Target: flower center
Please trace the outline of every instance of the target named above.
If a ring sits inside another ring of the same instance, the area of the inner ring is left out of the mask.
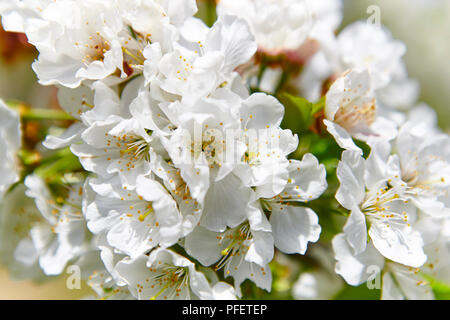
[[[85,55],[82,61],[85,63],[90,63],[95,61],[99,61],[104,62],[105,53],[110,50],[111,47],[109,42],[102,37],[98,31],[93,35],[89,36],[88,40],[85,43],[77,42],[74,44],[83,51]]]
[[[214,130],[208,130],[203,133],[202,137],[202,141],[197,141],[191,144],[191,153],[195,160],[199,158],[202,153],[212,169],[215,165],[221,167],[224,153],[225,153],[225,141],[220,139],[215,136]]]
[[[225,266],[228,270],[233,257],[237,256],[241,257],[241,260],[235,268],[238,268],[249,248],[245,241],[252,239],[252,236],[249,223],[246,222],[235,228],[229,230],[222,235],[217,237],[217,240],[219,240],[219,246],[226,245],[225,249],[221,251],[222,256],[223,256],[214,269],[217,271]]]
[[[157,273],[153,278],[154,284],[160,289],[155,295],[150,298],[150,300],[155,300],[165,292],[164,299],[173,298],[174,296],[178,297],[183,288],[188,286],[189,276],[189,272],[188,268],[184,267],[180,267],[172,265],[167,264],[163,264],[163,266],[157,269],[152,269],[150,270]]]
[[[446,186],[446,180],[442,173],[441,169],[445,168],[446,164],[445,160],[438,156],[433,155],[429,155],[425,157],[420,157],[415,153],[411,152],[414,160],[405,167],[402,165],[402,179],[408,184],[408,192],[415,195],[421,194],[427,196],[435,196],[448,195],[445,190]]]
[[[149,155],[150,146],[148,142],[142,137],[131,134],[125,134],[122,136],[112,136],[112,140],[111,138],[107,140],[105,152],[109,151],[114,153],[118,151],[119,152],[117,162],[122,168],[121,171],[125,170],[130,171],[144,162],[150,160],[150,153]],[[108,161],[112,161],[112,157],[108,157]]]
[[[369,102],[365,103],[361,105],[356,104],[344,106],[342,104],[335,115],[334,121],[344,128],[350,131],[367,128],[375,121],[376,113],[375,98]]]
[[[362,211],[366,216],[370,222],[385,222],[388,228],[390,224],[403,225],[408,222],[409,217],[403,205],[409,202],[406,200],[402,200],[396,190],[388,186],[379,188],[376,192],[369,193],[361,207]],[[402,202],[401,206],[397,206],[399,202]]]

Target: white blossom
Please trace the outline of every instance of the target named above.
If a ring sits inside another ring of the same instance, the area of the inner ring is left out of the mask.
[[[398,156],[397,166],[394,170],[401,179],[407,186],[407,193],[418,208],[431,215],[444,216],[449,216],[450,210],[444,203],[444,198],[448,197],[450,185],[450,172],[449,168],[450,150],[450,141],[448,135],[442,133],[436,134],[422,134],[414,128],[414,124],[410,122],[403,124],[396,140],[396,149]]]
[[[17,153],[22,144],[21,138],[22,138],[19,114],[6,106],[4,102],[0,100],[0,152],[1,156],[0,160],[2,164],[0,168],[0,175],[2,178],[0,184],[0,199],[12,184],[13,184],[19,180],[19,170],[17,157]]]
[[[32,67],[41,85],[53,86],[56,99],[45,105],[39,95],[31,94],[27,102],[0,102],[0,261],[16,279],[48,280],[62,274],[72,263],[80,268],[80,277],[93,291],[86,299],[121,300],[189,299],[222,300],[278,297],[279,292],[297,299],[332,299],[346,294],[348,286],[372,285],[381,290],[381,299],[435,299],[450,281],[450,151],[449,136],[438,125],[438,115],[420,99],[419,81],[410,78],[404,58],[406,45],[393,37],[387,28],[359,20],[339,30],[343,18],[343,0],[238,0],[203,1],[197,15],[197,0],[0,0],[0,13],[4,30],[23,34],[4,36],[27,40],[39,53]],[[217,20],[212,22],[213,11],[216,6]]]
[[[357,151],[344,151],[336,173],[341,183],[336,195],[336,198],[342,206],[351,211],[350,215],[344,227],[345,238],[356,256],[365,251],[369,237],[375,248],[385,257],[396,262],[415,267],[419,267],[424,264],[426,257],[423,251],[423,240],[419,232],[412,227],[417,217],[417,210],[406,196],[404,187],[394,185],[395,177],[389,177],[387,165],[389,164],[388,155],[383,154],[382,147],[373,148],[368,160],[363,159]]]
[[[17,260],[29,265],[38,262],[44,273],[48,275],[57,275],[62,273],[67,263],[77,257],[83,254],[88,250],[87,237],[87,233],[82,212],[82,197],[84,192],[82,184],[72,186],[70,191],[66,198],[58,197],[55,199],[46,185],[38,176],[28,176],[25,182],[27,188],[26,195],[34,199],[39,215],[35,213],[32,215],[26,214],[27,210],[22,211],[27,220],[23,221],[23,230],[27,230],[20,241],[15,250],[14,255]]]
[[[163,249],[157,249],[148,256],[140,256],[133,260],[122,260],[116,267],[118,272],[126,282],[132,294],[138,299],[155,300],[174,299],[178,300],[195,299],[210,300],[216,297],[215,292],[203,274],[195,269],[194,263],[172,251]]]
[[[253,33],[260,48],[272,54],[276,54],[284,50],[294,50],[299,48],[305,40],[311,27],[312,23],[311,13],[305,1],[301,0],[285,0],[279,1],[269,0],[257,1],[247,0],[243,1],[225,0],[221,0],[218,5],[218,10],[219,16],[226,15],[235,15],[243,18],[248,22]]]
[[[174,200],[161,184],[151,179],[142,176],[138,179],[136,191],[122,186],[117,177],[106,181],[91,180],[90,185],[97,194],[94,201],[88,206],[86,214],[88,225],[92,232],[97,233],[106,232],[106,237],[109,245],[133,258],[148,251],[156,246],[169,247],[176,243],[181,236],[181,229],[182,217]]]
[[[370,84],[370,76],[368,71],[355,69],[345,73],[333,83],[326,95],[326,101],[325,114],[327,119],[324,122],[328,130],[334,137],[339,145],[343,148],[349,150],[360,150],[353,141],[351,137],[370,143],[375,140],[391,140],[397,135],[397,129],[395,123],[378,115],[377,114],[377,103],[373,89]]]

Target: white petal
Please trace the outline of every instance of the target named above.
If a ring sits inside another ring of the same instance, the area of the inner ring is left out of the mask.
[[[236,294],[234,288],[230,285],[224,282],[219,282],[214,285],[213,290],[213,295],[215,300],[236,300]]]
[[[305,254],[309,242],[315,242],[319,239],[321,228],[318,222],[318,218],[314,211],[308,208],[291,206],[292,205],[283,205],[272,204],[272,213],[270,219],[272,225],[275,243],[275,246],[282,251],[289,254],[297,253],[301,254]]]
[[[283,197],[287,193],[289,198],[293,201],[300,201],[307,202],[319,198],[327,188],[328,186],[326,179],[326,170],[324,165],[319,163],[317,158],[311,154],[305,154],[301,161],[295,160],[290,160],[288,169],[290,173],[288,183],[281,196]]]
[[[342,206],[350,210],[356,205],[360,204],[364,200],[365,194],[365,182],[364,178],[365,170],[365,163],[359,152],[355,151],[344,151],[342,155],[342,160],[339,162],[337,170],[337,175],[340,182],[339,188],[336,194],[336,198]]]
[[[232,276],[234,279],[234,285],[237,291],[237,296],[242,296],[240,291],[240,287],[241,283],[247,279],[249,279],[255,283],[258,287],[265,290],[269,292],[271,291],[272,281],[272,274],[269,266],[267,265],[262,267],[254,263],[252,263],[238,259],[233,259],[229,266],[224,269],[225,274]]]
[[[346,235],[341,233],[334,237],[332,241],[333,249],[335,253],[335,257],[337,261],[335,269],[336,273],[342,276],[347,283],[353,286],[358,286],[367,280],[371,274],[371,270],[367,267],[373,266],[377,267],[381,272],[384,264],[384,259],[378,252],[371,243],[368,244],[365,251],[358,255],[355,255],[346,238]]]
[[[221,247],[217,238],[218,233],[210,231],[205,228],[201,227],[197,227],[193,232],[186,236],[185,241],[185,248],[189,255],[190,255],[200,262],[203,266],[209,266],[216,262],[220,259],[222,247]]]
[[[232,228],[235,227],[241,223],[246,219],[246,213],[249,208],[249,204],[252,190],[246,187],[243,187],[241,182],[235,175],[231,174],[225,178],[211,185],[205,199],[203,214],[201,220],[201,225],[213,231],[220,232],[224,231],[227,226]]]
[[[383,277],[382,300],[433,300],[434,297],[431,286],[419,274],[407,267],[393,263],[389,263],[389,271]]]
[[[211,29],[207,37],[205,45],[206,50],[211,51],[219,51],[223,53],[226,58],[224,68],[224,72],[231,72],[238,66],[247,62],[253,55],[256,51],[257,48],[256,43],[247,23],[243,19],[232,16],[220,16],[218,20]]]
[[[277,99],[264,93],[254,93],[244,101],[240,110],[240,116],[246,124],[245,128],[258,130],[267,128],[267,126],[278,126],[280,125],[284,115],[284,108]]]
[[[382,297],[381,295],[382,300],[404,300],[405,298],[398,287],[396,283],[395,283],[391,273],[388,272],[383,275],[382,282],[383,283],[382,290]]]
[[[357,206],[354,206],[346,223],[343,229],[348,241],[350,245],[354,250],[355,256],[365,251],[367,243],[367,228],[365,215],[363,214]]]
[[[86,127],[80,122],[77,122],[72,125],[59,136],[48,135],[43,143],[44,146],[49,149],[58,149],[62,148],[67,147],[81,139],[81,134]]]
[[[362,156],[362,150],[354,143],[352,138],[348,132],[343,128],[337,124],[325,119],[324,123],[326,126],[328,131],[335,139],[338,145],[342,148],[346,150],[353,150],[359,152]]]
[[[423,240],[420,233],[408,227],[397,227],[393,224],[389,225],[385,224],[377,223],[371,226],[369,233],[374,245],[382,255],[389,259],[402,264],[413,267],[421,267],[425,262],[427,258],[423,250]]]
[[[264,266],[269,263],[273,259],[274,251],[274,240],[272,235],[270,232],[252,231],[252,239],[245,257],[246,261],[254,263],[261,266]]]

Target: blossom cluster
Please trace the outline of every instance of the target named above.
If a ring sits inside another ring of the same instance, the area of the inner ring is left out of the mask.
[[[57,119],[46,131],[43,141],[31,147],[23,138],[22,127],[30,108],[0,103],[0,156],[2,160],[0,190],[0,260],[16,277],[40,280],[62,274],[68,265],[79,265],[84,278],[100,299],[226,299],[247,298],[241,287],[249,283],[270,293],[277,276],[273,266],[278,258],[309,255],[319,263],[315,270],[301,272],[292,290],[295,298],[324,298],[337,292],[345,282],[354,287],[367,281],[373,266],[382,277],[382,299],[433,298],[432,283],[450,283],[450,137],[436,126],[436,117],[428,106],[418,103],[418,82],[408,76],[403,57],[407,48],[384,28],[359,21],[337,32],[342,20],[342,3],[338,0],[223,0],[205,4],[218,15],[210,27],[197,16],[198,8],[195,0],[0,0],[3,29],[24,34],[40,54],[32,66],[41,85],[58,87],[57,99],[64,119]],[[338,231],[325,230],[323,220],[338,224]],[[333,235],[328,241],[320,239],[324,231]]]

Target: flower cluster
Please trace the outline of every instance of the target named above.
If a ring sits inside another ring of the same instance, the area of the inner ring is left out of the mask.
[[[0,190],[0,260],[18,278],[42,279],[62,274],[68,265],[79,265],[83,277],[101,299],[233,299],[247,297],[242,287],[254,285],[269,292],[280,275],[275,266],[281,258],[309,255],[318,269],[311,273],[301,272],[292,294],[299,298],[320,298],[342,287],[339,276],[353,287],[369,280],[368,268],[375,266],[382,275],[382,298],[433,298],[431,281],[449,282],[450,252],[450,139],[438,129],[432,110],[417,103],[418,83],[409,78],[402,58],[407,48],[384,28],[357,21],[335,35],[342,19],[340,0],[220,0],[217,5],[217,20],[210,26],[195,16],[198,10],[195,0],[0,0],[3,27],[8,31],[23,33],[40,54],[32,66],[42,86],[57,86],[60,110],[42,110],[40,120],[54,120],[51,126],[47,125],[42,143],[30,145],[20,129],[31,119],[38,118],[39,111],[17,103],[0,103],[0,155],[2,159]],[[332,239],[319,241],[321,232],[332,233]],[[319,218],[341,227],[326,231],[331,223],[319,224]],[[215,4],[207,3],[208,10],[215,10]]]

